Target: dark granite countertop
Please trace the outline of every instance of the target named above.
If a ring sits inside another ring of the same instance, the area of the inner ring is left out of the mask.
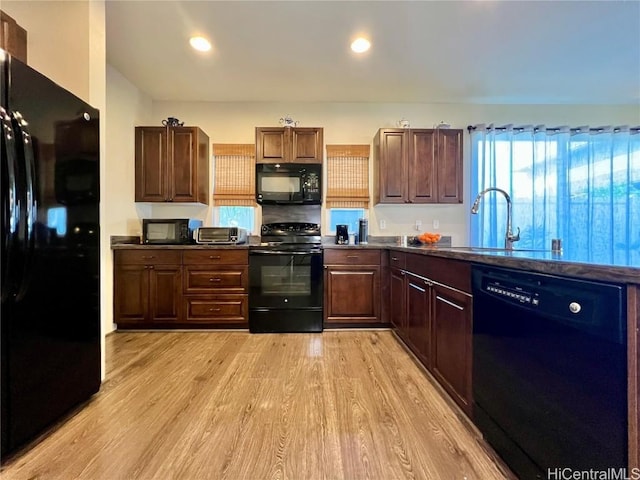
[[[560,254],[549,251],[508,251],[497,249],[476,249],[464,247],[411,246],[407,247],[395,246],[387,246],[390,250],[429,255],[465,261],[550,274],[613,282],[640,284],[640,266],[636,266],[624,264],[604,264],[591,262],[589,259],[579,258],[566,252]]]
[[[595,280],[623,283],[640,284],[640,265],[631,265],[620,262],[616,264],[597,263],[585,258],[579,258],[566,251],[560,254],[549,251],[518,250],[508,251],[497,249],[475,249],[471,247],[452,247],[448,245],[424,246],[401,246],[389,238],[383,238],[379,240],[374,240],[365,245],[340,245],[323,241],[323,249],[382,249],[434,256],[470,262],[551,274]],[[111,249],[145,249],[154,248],[171,250],[176,249],[247,249],[260,245],[253,241],[248,244],[236,245],[143,245],[136,243],[127,243],[127,240],[135,242],[135,238],[116,237],[112,239]]]

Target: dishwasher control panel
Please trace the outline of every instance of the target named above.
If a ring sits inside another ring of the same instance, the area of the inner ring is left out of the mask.
[[[509,298],[522,303],[536,307],[540,304],[539,294],[530,292],[517,287],[506,286],[498,282],[490,282],[485,285],[485,290],[491,294]]]

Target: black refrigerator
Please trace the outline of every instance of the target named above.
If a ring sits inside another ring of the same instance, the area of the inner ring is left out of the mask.
[[[99,143],[99,112],[41,74],[0,50],[0,68],[1,168],[1,310],[0,323],[1,345],[0,453],[4,456],[34,439],[48,427],[98,391],[101,379],[100,338]]]

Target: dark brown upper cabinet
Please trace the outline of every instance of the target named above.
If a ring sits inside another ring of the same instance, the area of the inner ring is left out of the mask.
[[[374,138],[375,203],[399,204],[403,203],[462,203],[462,129],[407,129],[391,128],[379,130]]]
[[[17,23],[14,19],[0,10],[0,47],[6,51],[11,55],[24,63],[27,63],[27,31],[19,25]]]
[[[256,163],[323,163],[323,128],[311,127],[256,127]]]
[[[199,127],[174,127],[143,126],[135,128],[135,202],[164,202],[209,204],[209,138]]]

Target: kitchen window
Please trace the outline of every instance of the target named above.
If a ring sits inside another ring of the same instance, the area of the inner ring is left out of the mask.
[[[327,178],[326,207],[328,211],[329,225],[329,233],[334,235],[337,224],[347,224],[349,232],[358,232],[360,218],[364,218],[370,202],[369,191],[369,167],[370,145],[327,145]]]
[[[329,210],[329,220],[330,234],[336,234],[336,225],[340,225],[343,224],[348,225],[348,232],[355,233],[359,232],[359,219],[365,218],[365,209],[346,209],[336,208]]]
[[[254,231],[255,199],[255,144],[212,144],[214,166],[213,181],[214,188],[213,199],[215,210],[214,226],[231,226],[245,228],[250,233]]]
[[[471,198],[487,187],[498,187],[508,192],[512,199],[512,226],[521,228],[521,239],[514,245],[516,249],[549,249],[553,238],[561,238],[565,252],[572,258],[598,263],[634,265],[640,264],[640,223],[631,221],[640,217],[640,127],[560,128],[479,125],[471,128],[472,163]],[[471,215],[471,241],[473,245],[487,247],[503,247],[506,224],[506,203],[503,197],[491,194],[484,197],[478,215]]]
[[[222,206],[218,208],[218,215],[217,222],[213,222],[218,226],[230,227],[237,227],[246,229],[249,233],[254,232],[254,216],[255,210],[253,207],[231,206]]]

